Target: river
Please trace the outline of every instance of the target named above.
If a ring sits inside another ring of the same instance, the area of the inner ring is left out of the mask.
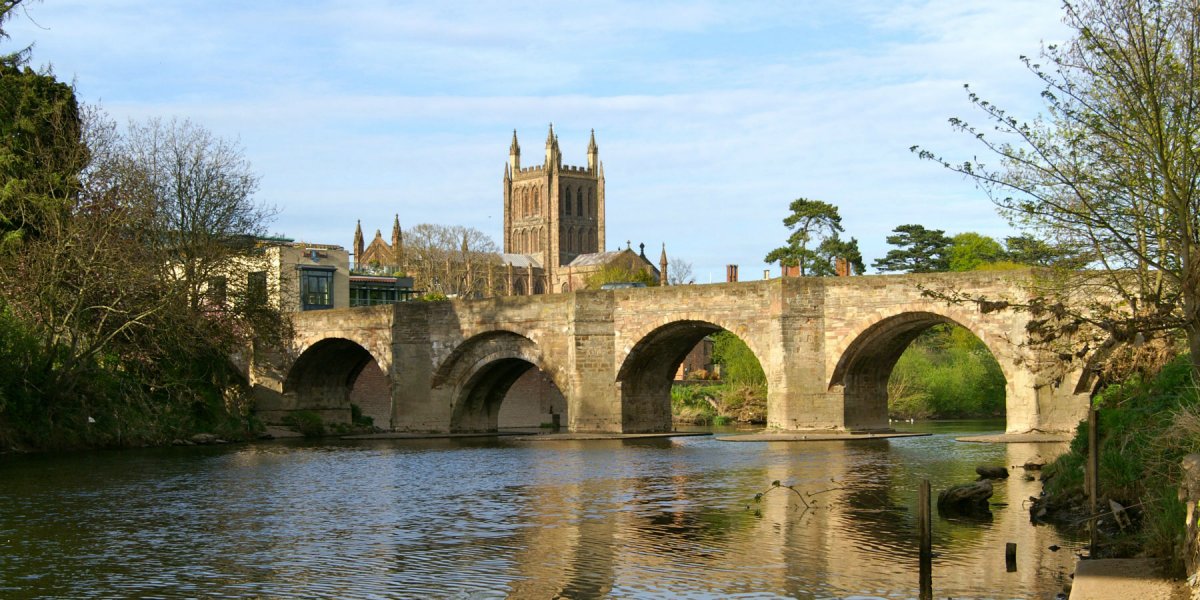
[[[734,443],[707,437],[598,441],[522,441],[506,438],[357,441],[284,441],[241,445],[0,456],[0,597],[96,598],[103,597],[588,598],[908,598],[917,596],[916,490],[920,479],[930,478],[934,490],[973,479],[976,464],[1016,465],[1035,455],[1054,456],[1064,445],[955,443],[953,435],[1002,430],[1003,422],[946,422],[910,426],[934,435],[873,441]],[[1053,598],[1067,579],[1080,543],[1047,526],[1031,526],[1024,501],[1041,489],[1018,468],[996,487],[991,520],[933,519],[935,597]],[[775,479],[812,495],[807,511],[793,494],[778,489],[753,502]],[[1005,542],[1018,543],[1016,572],[1005,569]]]

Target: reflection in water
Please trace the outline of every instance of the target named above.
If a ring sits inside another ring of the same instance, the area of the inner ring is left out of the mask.
[[[709,438],[628,441],[522,442],[503,439],[302,443],[0,458],[0,596],[191,596],[487,598],[698,597],[915,597],[917,593],[917,482],[928,477],[935,490],[973,479],[976,465],[1020,465],[1036,454],[1046,459],[1064,450],[1060,445],[980,445],[953,442],[952,435],[966,431],[962,424],[923,438],[803,443],[728,443]],[[1060,588],[1078,543],[1045,526],[1030,526],[1022,500],[1039,492],[1018,467],[1009,480],[997,483],[989,524],[934,518],[934,587],[937,597],[1049,597]],[[811,495],[815,509],[806,511],[791,493],[766,494],[758,515],[746,506],[775,479]],[[1004,543],[1017,542],[1017,571],[1005,571]]]

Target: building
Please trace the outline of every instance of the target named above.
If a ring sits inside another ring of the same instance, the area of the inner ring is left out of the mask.
[[[350,307],[349,285],[350,281],[349,256],[343,246],[298,242],[285,238],[262,238],[255,241],[255,252],[240,259],[237,267],[230,270],[226,277],[244,277],[247,298],[263,298],[275,309],[287,312]]]
[[[645,255],[643,244],[636,253],[627,241],[625,249],[605,251],[605,184],[603,168],[593,130],[588,143],[586,166],[564,165],[557,136],[551,125],[547,134],[544,157],[540,164],[522,166],[520,145],[514,129],[502,182],[504,226],[502,251],[498,257],[473,256],[467,251],[465,239],[461,253],[446,260],[456,260],[461,279],[475,281],[476,285],[462,286],[476,295],[522,295],[569,292],[586,288],[589,277],[611,266],[630,271],[644,271],[655,281],[666,281],[667,259],[664,245],[657,268]],[[398,214],[394,221],[389,244],[378,229],[369,244],[365,243],[360,221],[354,234],[355,271],[374,274],[397,273],[414,275],[416,287],[427,287],[430,282],[423,282],[406,249]]]

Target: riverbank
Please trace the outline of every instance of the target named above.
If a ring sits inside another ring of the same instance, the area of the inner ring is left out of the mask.
[[[1160,560],[1169,576],[1183,577],[1185,552],[1181,544],[1188,510],[1178,495],[1184,484],[1181,462],[1186,455],[1200,451],[1200,395],[1191,380],[1189,357],[1181,356],[1162,368],[1154,377],[1134,375],[1122,383],[1110,385],[1093,399],[1098,411],[1099,506],[1105,513],[1099,521],[1100,540],[1096,558],[1150,557]],[[1089,515],[1084,473],[1088,451],[1087,422],[1081,423],[1067,452],[1043,469],[1044,492],[1031,507],[1031,517],[1041,521],[1073,523],[1081,527]]]

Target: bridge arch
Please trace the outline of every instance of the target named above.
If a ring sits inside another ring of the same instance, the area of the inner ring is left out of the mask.
[[[372,410],[376,425],[385,427],[389,424],[391,408],[390,378],[386,376],[389,361],[383,360],[359,342],[343,337],[330,337],[317,340],[304,347],[292,364],[282,385],[283,395],[294,399],[297,409],[319,412],[326,421],[349,422],[351,394],[360,375],[369,367],[383,375],[383,390],[377,392],[384,397],[375,399],[385,405]]]
[[[432,381],[433,390],[448,394],[451,405],[450,432],[497,431],[501,404],[514,384],[533,368],[545,374],[560,392],[565,391],[564,380],[559,371],[549,365],[536,342],[521,334],[506,330],[498,330],[478,334],[466,340],[456,348],[435,371]]]
[[[696,345],[707,336],[723,331],[729,331],[745,342],[766,373],[768,382],[771,377],[761,351],[750,335],[733,324],[729,327],[719,324],[719,319],[697,316],[688,316],[660,320],[641,335],[620,361],[616,379],[621,405],[622,431],[629,433],[663,431],[669,431],[672,426],[671,403],[671,388],[679,366]]]
[[[1011,356],[1011,343],[1003,337],[977,324],[968,311],[942,310],[927,306],[908,306],[888,315],[880,315],[853,331],[836,350],[837,359],[829,380],[829,391],[842,392],[844,428],[856,430],[883,429],[888,424],[888,381],[900,356],[921,333],[936,325],[947,324],[963,327],[981,341],[999,365],[1005,380],[1006,402],[1006,421],[1025,421],[1028,415],[1014,415],[1019,403],[1013,402],[1013,385],[1018,379]]]

